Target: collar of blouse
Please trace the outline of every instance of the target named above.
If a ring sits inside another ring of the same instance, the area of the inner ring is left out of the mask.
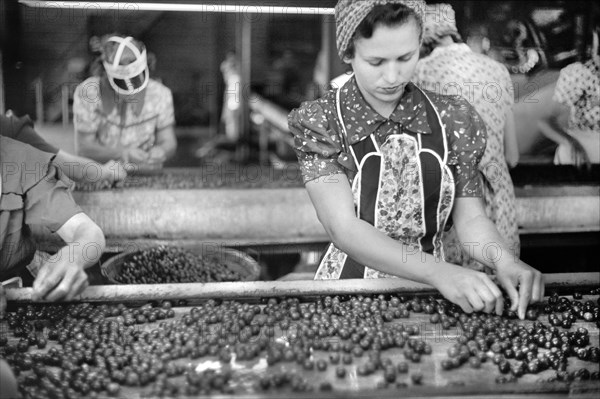
[[[344,111],[343,117],[346,128],[350,135],[347,139],[351,145],[356,143],[372,134],[384,123],[389,120],[373,109],[364,98],[357,85],[355,76],[341,88],[341,104]],[[406,86],[402,96],[395,109],[388,119],[402,126],[402,131],[418,134],[432,134],[432,131],[427,122],[427,113],[424,101],[426,101],[422,93],[414,84],[409,82]]]

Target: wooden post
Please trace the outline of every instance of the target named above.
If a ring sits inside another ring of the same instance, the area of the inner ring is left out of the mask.
[[[36,115],[36,123],[44,123],[44,115],[43,92],[43,83],[41,77],[37,77],[33,82],[34,87],[35,91]]]
[[[250,119],[249,104],[251,92],[250,90],[251,76],[251,48],[252,42],[251,38],[252,28],[251,19],[245,14],[240,15],[241,23],[236,24],[236,53],[240,55],[240,93],[240,111],[239,115],[240,121],[239,125],[240,129],[240,143],[238,144],[237,153],[238,160],[246,160],[249,155],[250,129]]]
[[[4,115],[6,111],[5,103],[4,88],[3,67],[3,62],[2,51],[0,51],[0,115]]]

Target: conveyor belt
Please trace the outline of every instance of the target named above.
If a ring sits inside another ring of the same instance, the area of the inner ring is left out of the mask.
[[[398,373],[395,383],[384,384],[381,370],[366,376],[358,375],[359,366],[366,364],[367,355],[353,357],[352,364],[344,365],[348,375],[343,379],[335,377],[335,365],[330,364],[326,371],[309,370],[295,362],[280,362],[267,368],[264,362],[265,354],[248,361],[234,361],[233,382],[235,393],[232,397],[259,398],[292,397],[354,398],[422,397],[447,397],[471,395],[490,397],[531,397],[548,396],[591,397],[600,393],[600,381],[559,382],[545,382],[556,373],[549,369],[538,374],[526,374],[518,379],[518,383],[498,384],[494,381],[500,374],[489,358],[478,370],[466,364],[459,368],[447,371],[440,367],[441,361],[447,357],[447,350],[463,332],[456,328],[441,330],[439,324],[430,324],[430,315],[411,311],[409,319],[397,319],[391,323],[406,329],[418,326],[419,333],[410,337],[428,343],[432,349],[432,354],[422,356],[419,363],[408,362],[408,373]],[[162,320],[168,324],[190,314],[192,307],[198,306],[210,299],[217,298],[251,304],[259,304],[264,309],[266,297],[300,297],[302,303],[310,304],[317,295],[363,295],[385,293],[411,298],[415,295],[427,295],[431,292],[429,287],[397,279],[375,281],[364,280],[308,282],[274,283],[224,283],[159,286],[93,287],[87,289],[80,300],[110,304],[124,303],[134,306],[149,300],[186,299],[188,304],[174,308],[175,319]],[[258,378],[283,372],[301,377],[316,391],[293,394],[289,388],[273,389],[263,392],[256,388]],[[548,275],[548,292],[557,289],[572,293],[574,289],[585,291],[585,287],[600,286],[600,273],[578,274]],[[119,397],[141,398],[149,394],[152,388],[123,386]],[[591,323],[579,321],[570,328],[571,332],[583,326],[589,330],[590,345],[599,346],[598,329]],[[569,356],[568,370],[574,371],[582,368],[598,372],[598,365]],[[382,358],[390,358],[394,365],[404,361],[403,348],[382,349]],[[196,365],[218,360],[215,356],[205,356],[198,359],[179,357],[173,362],[180,365]],[[10,289],[7,294],[10,301],[24,302],[30,297],[30,289]],[[160,329],[159,322],[134,325],[135,329],[141,332]],[[316,359],[328,359],[328,353],[315,349],[311,355]],[[170,377],[174,384],[184,387],[186,383],[184,377]],[[414,374],[422,374],[422,385],[415,385],[410,377]],[[275,337],[288,336],[289,330],[275,328]],[[324,381],[329,381],[333,391],[320,391],[319,388]],[[531,320],[518,323],[524,326],[531,326]],[[585,296],[582,301],[590,299],[597,300],[597,296]],[[9,343],[13,344],[17,341],[10,335]],[[539,320],[546,323],[545,315]],[[11,310],[17,305],[11,302]]]

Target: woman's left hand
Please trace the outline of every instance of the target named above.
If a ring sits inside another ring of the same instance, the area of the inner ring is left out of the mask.
[[[511,301],[511,310],[516,311],[520,319],[524,319],[526,314],[527,306],[531,303],[540,302],[544,296],[544,279],[542,273],[530,266],[519,260],[512,260],[509,262],[498,266],[496,275],[499,282],[507,292]]]
[[[166,153],[165,151],[162,147],[156,146],[150,149],[148,153],[149,154],[148,161],[150,163],[164,163],[166,159]]]

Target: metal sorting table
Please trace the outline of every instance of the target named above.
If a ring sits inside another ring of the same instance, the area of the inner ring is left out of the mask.
[[[118,252],[134,247],[162,244],[172,244],[181,246],[202,244],[224,246],[297,245],[329,242],[329,238],[317,218],[314,208],[302,183],[298,165],[292,164],[284,169],[262,168],[258,166],[209,166],[201,168],[168,168],[155,175],[145,176],[131,176],[124,189],[96,190],[92,187],[83,187],[73,193],[75,200],[82,208],[105,232],[109,252]],[[515,188],[517,199],[517,217],[521,234],[534,233],[600,232],[600,185],[589,183],[582,185],[523,186]],[[41,241],[57,243],[57,239],[46,232],[35,232]]]
[[[460,332],[457,326],[445,331],[430,322],[428,314],[411,312],[408,319],[397,319],[392,322],[406,325],[417,325],[421,332],[413,338],[422,339],[432,346],[432,355],[423,355],[419,363],[409,362],[409,373],[398,375],[397,381],[406,382],[407,386],[400,389],[393,383],[386,388],[379,386],[384,376],[380,370],[369,376],[357,376],[357,368],[367,357],[354,357],[352,365],[344,365],[348,373],[345,379],[335,377],[335,366],[330,364],[326,371],[306,370],[295,362],[281,362],[269,367],[265,367],[265,353],[261,352],[260,357],[251,361],[235,361],[227,367],[234,365],[239,368],[233,374],[238,383],[235,397],[269,398],[280,397],[323,397],[327,398],[366,397],[453,397],[472,395],[491,397],[537,397],[544,396],[595,397],[600,391],[600,381],[585,381],[568,384],[561,382],[539,382],[556,374],[554,370],[547,370],[536,375],[525,374],[517,383],[505,384],[495,384],[495,377],[501,375],[489,359],[480,369],[473,369],[467,364],[450,371],[442,370],[440,363],[447,355],[447,350],[455,341]],[[255,304],[266,298],[277,297],[297,297],[303,302],[309,302],[319,296],[385,294],[412,296],[429,295],[435,292],[429,286],[400,279],[381,279],[376,280],[249,282],[153,285],[91,286],[78,298],[78,302],[140,304],[158,300],[187,300],[186,306],[174,308],[176,318],[180,318],[189,312],[192,307],[211,299],[233,300]],[[283,370],[299,374],[317,389],[312,392],[296,393],[285,391],[270,390],[265,392],[255,389],[257,376]],[[582,273],[578,274],[555,274],[546,276],[547,292],[565,293],[574,290],[596,288],[600,287],[600,273]],[[31,288],[7,289],[7,297],[12,306],[31,302]],[[599,329],[592,323],[578,320],[569,331],[585,326],[589,331],[590,345],[599,346]],[[582,361],[574,357],[569,357],[569,371],[587,367],[590,372],[598,371],[598,364]],[[147,396],[148,388],[133,388],[123,386],[119,397],[139,398]],[[395,364],[405,360],[401,348],[382,350],[382,358],[391,358]],[[192,359],[180,359],[176,362],[186,365],[194,365],[217,358]],[[422,385],[411,384],[411,373],[419,372],[423,375]],[[330,381],[333,391],[318,391],[321,381]],[[132,326],[149,331],[157,327],[158,323]],[[328,353],[314,350],[312,357],[328,359]],[[185,377],[174,377],[176,382],[185,383]],[[547,325],[546,315],[542,315],[538,320]],[[274,339],[283,333],[281,329],[276,329]],[[596,301],[597,297],[584,296],[584,300],[589,299]],[[521,321],[525,325],[530,325],[532,321]],[[11,336],[9,342],[17,339]]]

